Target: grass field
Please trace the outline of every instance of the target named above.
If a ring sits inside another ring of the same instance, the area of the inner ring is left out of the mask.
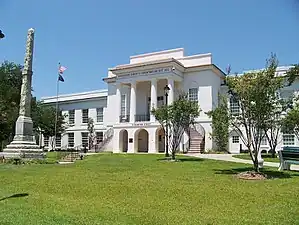
[[[299,173],[291,172],[279,173],[275,167],[265,172],[274,175],[279,178],[263,181],[252,181],[238,180],[233,174],[250,169],[249,165],[182,157],[180,162],[169,162],[162,160],[163,155],[132,155],[100,154],[95,156],[90,156],[71,165],[45,164],[18,165],[0,164],[0,224],[28,224],[32,225],[57,224],[67,225],[72,224],[136,224],[140,225],[153,224],[243,224],[298,224],[299,218]]]
[[[279,163],[280,162],[279,157],[278,159],[276,155],[274,159],[273,157],[272,159],[271,154],[262,154],[262,158],[263,158],[265,162],[275,162]],[[251,160],[251,158],[249,154],[250,153],[243,153],[245,154],[234,155],[233,157],[242,159]]]

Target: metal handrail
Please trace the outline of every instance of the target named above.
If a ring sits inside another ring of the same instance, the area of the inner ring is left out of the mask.
[[[150,115],[148,114],[142,114],[138,115],[135,115],[135,121],[138,122],[146,121],[150,121]]]
[[[100,152],[103,147],[104,146],[111,140],[114,134],[114,132],[113,128],[109,128],[106,132],[104,136],[104,137],[103,141],[98,144],[95,145],[96,148],[95,149],[96,152]]]
[[[131,121],[130,120],[130,115],[121,115],[119,118],[119,122],[122,123]]]

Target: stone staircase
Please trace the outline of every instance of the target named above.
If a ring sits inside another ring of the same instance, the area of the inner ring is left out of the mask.
[[[205,148],[205,143],[204,136],[197,131],[195,127],[190,127],[189,134],[190,140],[188,153],[203,153]]]
[[[95,147],[95,152],[100,152],[104,151],[107,145],[109,144],[113,137],[114,132],[113,128],[109,128],[106,132],[104,138],[104,139],[100,144],[96,144]]]

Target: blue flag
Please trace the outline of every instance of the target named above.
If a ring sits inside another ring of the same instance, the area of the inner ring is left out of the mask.
[[[59,74],[58,81],[64,82],[64,79],[61,74]]]

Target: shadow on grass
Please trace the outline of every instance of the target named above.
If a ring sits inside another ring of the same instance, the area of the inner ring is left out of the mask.
[[[175,162],[199,162],[204,161],[204,160],[200,158],[186,157],[180,157],[176,158]],[[172,158],[160,158],[156,160],[161,161],[174,161],[170,159]]]
[[[274,179],[278,178],[279,179],[283,179],[290,178],[294,176],[299,176],[299,173],[297,174],[292,173],[292,174],[286,172],[276,171],[264,169],[260,169],[260,172],[267,175],[268,179]],[[234,175],[238,174],[242,172],[251,171],[253,171],[253,168],[251,167],[245,167],[241,168],[226,169],[220,170],[214,170],[215,172],[215,174],[219,174]]]
[[[21,194],[16,194],[6,197],[0,199],[0,201],[1,201],[12,198],[16,198],[25,197],[29,195],[28,193],[19,193]]]

